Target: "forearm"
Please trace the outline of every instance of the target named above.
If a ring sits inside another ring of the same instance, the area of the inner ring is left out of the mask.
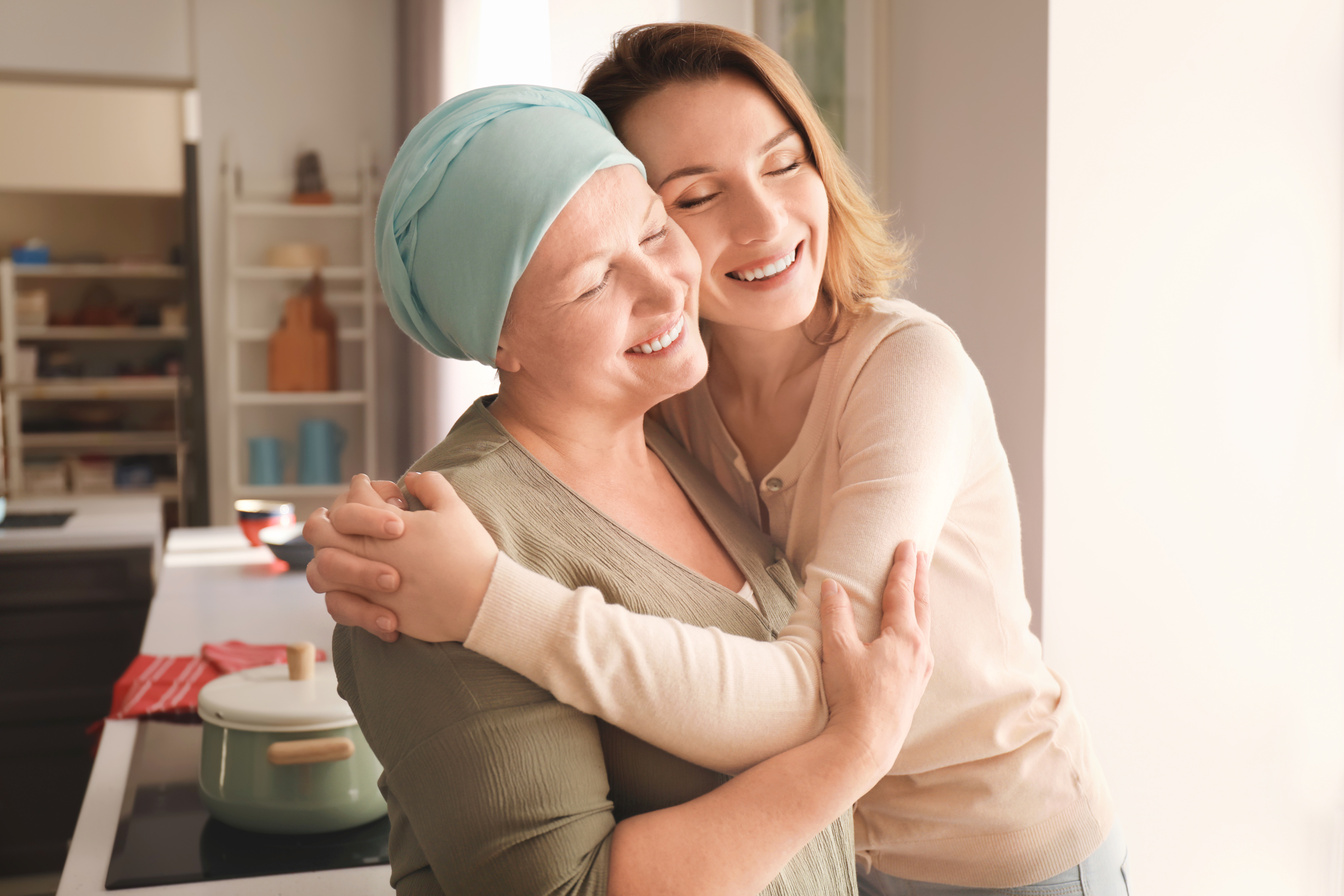
[[[626,894],[758,894],[799,850],[852,805],[881,776],[865,750],[839,730],[829,728],[810,741],[764,761],[703,796],[680,805],[626,819],[616,826],[612,840],[609,893],[615,896]]]
[[[816,736],[826,724],[826,709],[821,687],[818,623],[775,642],[758,642],[656,616],[637,614],[605,602],[595,589],[570,590],[500,555],[488,592],[464,645],[524,675],[570,705],[604,719],[657,746],[701,766],[733,774]]]

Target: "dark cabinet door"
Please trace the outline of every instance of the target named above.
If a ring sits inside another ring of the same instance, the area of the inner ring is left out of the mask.
[[[113,683],[137,654],[153,589],[152,550],[145,548],[0,554],[0,807],[0,876],[60,871],[88,781],[96,740],[86,730],[109,711]]]

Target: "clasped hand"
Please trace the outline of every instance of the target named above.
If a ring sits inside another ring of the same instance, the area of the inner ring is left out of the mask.
[[[388,641],[396,640],[398,631],[426,641],[465,641],[490,580],[499,551],[492,538],[440,473],[408,473],[405,478],[407,493],[425,508],[412,512],[395,483],[371,480],[362,474],[353,477],[350,488],[333,502],[331,509],[319,508],[307,518],[303,534],[316,551],[307,569],[307,580],[314,591],[326,594],[327,610],[338,623],[363,628]]]

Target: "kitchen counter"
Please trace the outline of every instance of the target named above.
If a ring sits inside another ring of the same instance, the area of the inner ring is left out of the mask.
[[[155,495],[113,495],[76,495],[10,498],[7,503],[7,515],[72,512],[72,516],[60,527],[0,528],[0,553],[17,552],[44,552],[151,546],[154,552],[154,568],[157,569],[162,557],[162,501]]]
[[[197,655],[203,643],[233,639],[257,643],[308,641],[329,652],[332,626],[321,598],[311,592],[302,573],[286,571],[265,547],[250,547],[236,526],[174,530],[170,533],[159,581],[150,609],[141,651],[150,655]],[[232,879],[109,891],[104,886],[139,722],[121,719],[107,722],[56,896],[112,893],[154,896],[208,896],[212,894],[311,896],[351,896],[390,891],[387,865],[286,875]]]

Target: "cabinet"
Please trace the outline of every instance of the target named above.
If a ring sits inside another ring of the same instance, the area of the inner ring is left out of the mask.
[[[248,183],[241,168],[226,160],[222,172],[224,214],[227,426],[226,457],[229,506],[237,498],[257,498],[295,502],[301,518],[314,507],[329,502],[355,472],[377,468],[373,401],[376,381],[375,328],[376,274],[373,258],[374,174],[369,153],[363,152],[353,177],[327,181],[334,198],[330,204],[295,204],[289,201],[291,183]],[[315,272],[322,277],[325,303],[335,318],[336,381],[331,391],[271,391],[267,365],[270,340],[282,320],[287,299],[299,292]],[[317,267],[291,267],[274,264],[276,246],[319,246],[327,259]],[[280,445],[280,475],[260,475],[251,462],[255,440],[276,440]],[[315,447],[340,460],[314,476],[311,439],[315,433],[331,444]]]
[[[17,264],[7,259],[0,262],[0,358],[3,362],[4,441],[9,492],[14,495],[148,491],[162,495],[170,505],[169,518],[183,519],[186,500],[184,484],[188,444],[183,434],[182,411],[188,380],[180,375],[187,341],[182,266],[150,263]],[[80,325],[79,313],[87,313],[91,295],[103,317],[101,323]]]

